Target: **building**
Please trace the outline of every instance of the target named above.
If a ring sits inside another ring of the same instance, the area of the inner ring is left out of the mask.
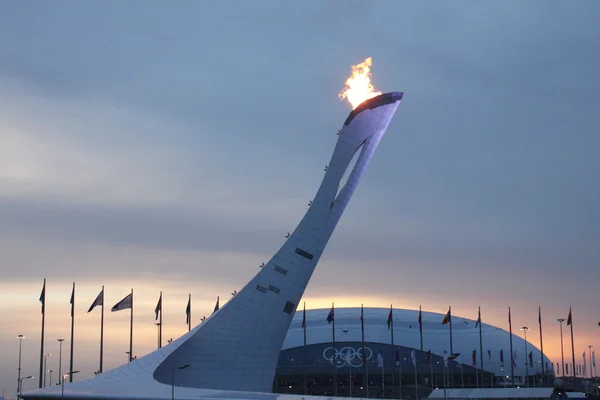
[[[304,381],[307,386],[306,393],[313,395],[330,395],[335,393],[334,376],[338,379],[337,395],[367,397],[367,388],[369,397],[381,397],[383,390],[387,398],[398,398],[402,389],[404,397],[414,397],[416,380],[420,398],[436,387],[444,387],[444,371],[449,377],[448,387],[461,388],[520,386],[526,385],[525,375],[529,376],[529,386],[549,386],[554,378],[553,363],[546,357],[542,358],[540,350],[531,343],[526,344],[523,338],[513,333],[514,366],[515,384],[511,384],[510,334],[506,330],[482,323],[483,364],[480,356],[479,331],[475,320],[452,316],[453,352],[461,355],[448,363],[448,369],[444,368],[444,352],[450,352],[449,324],[442,325],[445,314],[422,312],[423,347],[421,352],[419,320],[419,310],[394,309],[392,313],[393,318],[389,328],[387,323],[390,308],[364,308],[364,329],[365,351],[362,351],[361,308],[337,308],[334,313],[335,323],[335,348],[333,344],[333,325],[326,320],[331,309],[307,310],[306,315],[306,349],[302,326],[303,312],[298,312],[295,316],[283,345],[278,364],[274,386],[274,392],[304,394]],[[362,359],[364,354],[367,360],[368,385]],[[383,359],[383,368],[377,365],[380,352]],[[414,350],[416,367],[411,359]],[[306,350],[306,367],[303,361]],[[401,376],[403,389],[399,384]]]
[[[240,398],[234,391],[270,393],[280,352],[298,304],[317,264],[333,232],[401,101],[403,94],[394,92],[376,96],[361,103],[349,114],[337,135],[337,142],[322,182],[304,217],[279,250],[237,294],[202,323],[170,344],[118,368],[105,372],[94,378],[64,385],[64,397],[74,399],[105,398],[136,399],[145,398],[160,399],[180,397],[195,397],[210,396]],[[63,397],[62,388],[53,387],[23,394],[24,399],[35,399]]]

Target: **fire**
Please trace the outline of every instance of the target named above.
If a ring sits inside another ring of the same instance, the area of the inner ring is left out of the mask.
[[[375,90],[371,82],[371,75],[370,68],[372,64],[372,57],[368,57],[363,62],[351,67],[352,71],[351,77],[346,80],[344,89],[338,95],[340,99],[348,99],[354,109],[360,104],[366,100],[382,94]]]

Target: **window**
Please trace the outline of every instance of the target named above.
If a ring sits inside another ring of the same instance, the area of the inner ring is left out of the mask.
[[[283,275],[287,275],[288,271],[285,269],[277,265],[275,265],[274,268],[275,271]]]
[[[313,260],[314,257],[313,254],[299,248],[296,248],[295,253],[309,260]]]
[[[265,286],[257,285],[256,288],[256,290],[261,292],[263,293],[267,293],[267,288],[263,287]]]
[[[279,288],[272,285],[269,285],[268,290],[269,290],[275,293],[280,293],[280,289]]]
[[[295,308],[295,304],[289,301],[287,301],[284,307],[283,311],[286,313],[291,315],[294,312]]]

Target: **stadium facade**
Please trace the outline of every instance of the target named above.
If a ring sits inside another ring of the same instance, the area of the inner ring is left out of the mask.
[[[448,369],[444,369],[444,352],[449,353],[449,325],[441,325],[444,314],[422,312],[423,348],[421,352],[419,324],[419,310],[393,309],[393,321],[394,347],[392,347],[392,329],[388,327],[389,308],[364,308],[364,330],[366,370],[363,366],[362,355],[361,308],[336,308],[334,313],[336,344],[332,343],[332,325],[327,320],[330,309],[306,310],[306,349],[304,345],[303,314],[300,310],[295,316],[282,348],[273,387],[273,392],[316,395],[332,395],[335,391],[334,379],[337,375],[337,392],[338,396],[375,397],[399,398],[403,386],[403,397],[407,398],[415,396],[415,381],[419,389],[419,397],[426,395],[433,388],[444,387],[444,372],[449,375],[448,386],[457,388],[466,387],[499,387],[524,385],[527,371],[529,386],[550,385],[554,379],[553,363],[547,357],[543,358],[539,349],[519,336],[513,333],[514,367],[515,383],[511,384],[510,332],[491,325],[482,323],[483,365],[481,363],[478,328],[475,320],[452,316],[453,340],[453,351],[461,355],[448,363]],[[383,369],[378,364],[380,351],[382,355]],[[412,360],[412,351],[415,352],[416,368]]]
[[[317,264],[339,220],[358,184],[403,97],[402,93],[393,92],[376,96],[363,102],[350,112],[338,134],[336,145],[322,182],[304,217],[280,249],[240,291],[216,312],[189,332],[168,345],[118,368],[105,372],[94,378],[64,385],[64,395],[58,386],[23,394],[24,399],[37,399],[65,397],[72,399],[165,399],[179,397],[208,397],[256,399],[269,397],[255,394],[270,392],[280,352],[298,304]]]

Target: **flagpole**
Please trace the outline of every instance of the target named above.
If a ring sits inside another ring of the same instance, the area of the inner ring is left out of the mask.
[[[336,353],[337,354],[336,350],[335,331],[335,319],[334,304],[332,301],[332,311],[334,312],[332,324],[332,336],[333,348],[334,358],[333,362],[334,374],[334,396],[338,397],[338,388],[337,369],[336,364],[337,360],[335,357]]]
[[[391,345],[392,349],[392,354],[391,358],[393,361],[395,357],[394,336],[394,332],[393,311],[393,307],[394,306],[390,305],[390,314],[391,318],[390,325]],[[395,376],[394,369],[392,369],[392,383],[391,388],[392,386],[392,392],[395,385]]]
[[[450,342],[450,355],[454,354],[453,351],[453,344],[452,325],[452,321],[451,306],[449,306],[449,310],[448,312],[450,319],[449,317],[449,322]],[[452,378],[452,388],[453,386],[454,378],[453,380]],[[449,370],[449,365],[448,367],[448,372]]]
[[[571,336],[572,348],[572,354],[573,366],[575,366],[575,354],[574,335],[573,328],[572,313],[571,306],[570,309],[569,313],[570,319]],[[573,368],[573,378],[576,378],[576,370],[577,369]]]
[[[39,381],[39,388],[43,387],[44,362],[44,340],[45,318],[45,298],[46,278],[44,278],[43,284],[42,295],[40,298],[42,301],[42,314],[41,333],[41,337],[40,360],[40,365],[39,372],[40,370]]]
[[[420,304],[419,313],[419,320],[420,338],[420,351],[423,352],[423,338],[422,319],[422,307]]]
[[[481,308],[479,305],[478,309],[479,325],[479,334],[480,356],[481,378],[481,385],[482,389],[485,385],[484,384],[484,377],[485,377],[483,365],[483,352],[482,331],[482,327],[481,312]]]
[[[306,347],[307,343],[306,338],[306,312],[305,301],[303,304],[303,360],[303,377],[304,387],[303,392],[306,396],[307,388],[307,360]]]
[[[364,308],[362,303],[361,306],[361,340],[362,352],[363,374],[363,386],[365,389],[365,396],[363,397],[369,398],[369,387],[368,370],[368,366],[365,349],[364,325]]]
[[[546,383],[546,376],[544,364],[544,360],[543,339],[542,322],[541,311],[541,307],[539,307],[539,322],[540,338],[540,342],[541,358],[542,378],[545,385]]]
[[[99,369],[99,373],[103,373],[103,338],[104,316],[104,284],[102,287],[102,294],[101,313],[101,317],[100,338],[100,358]]]
[[[511,382],[514,386],[514,361],[513,344],[512,331],[511,310],[510,305],[509,307],[509,330],[510,348],[510,352],[511,372]]]
[[[433,362],[431,353],[429,350],[429,362],[430,366],[431,380],[432,389],[433,391],[434,383],[434,379],[433,366]]]
[[[188,331],[191,331],[191,322],[192,318],[191,311],[191,294],[190,292],[188,299],[189,308],[188,323]]]
[[[130,336],[129,357],[130,363],[133,359],[132,347],[133,339],[133,287],[131,290],[131,300],[130,321]]]
[[[415,385],[415,399],[419,400],[418,399],[418,378],[417,373],[416,358],[415,361],[414,367]]]
[[[74,373],[73,375],[74,345],[74,322],[75,316],[74,318],[75,310],[75,282],[73,282],[72,296],[71,313],[71,329],[70,352],[70,363],[69,378],[69,382],[72,382]],[[60,377],[61,381],[65,378]]]
[[[159,330],[159,346],[157,347],[161,348],[162,346],[162,338],[163,320],[163,316],[162,297],[162,291],[160,291],[160,299],[161,305],[160,309]]]
[[[384,365],[384,360],[382,355],[381,358],[381,367],[382,385],[382,398],[385,398],[385,384]],[[380,351],[380,356],[382,353],[380,349]]]
[[[452,321],[451,306],[449,306],[449,315],[450,317],[448,322],[449,322],[450,341],[450,353],[451,355],[454,354],[453,351],[453,347],[452,328]]]

